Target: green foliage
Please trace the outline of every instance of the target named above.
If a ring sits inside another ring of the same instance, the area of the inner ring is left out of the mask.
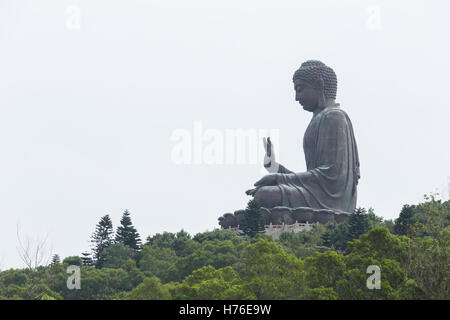
[[[325,288],[322,286],[318,288],[307,288],[302,296],[302,299],[309,300],[338,300],[338,296],[336,292],[335,292],[333,288]]]
[[[101,262],[103,260],[102,267],[109,268],[119,268],[129,260],[135,258],[135,251],[131,247],[127,246],[122,243],[117,243],[109,246],[105,248],[102,252],[100,256]]]
[[[410,234],[414,224],[413,218],[413,214],[414,206],[404,205],[400,213],[399,218],[395,220],[394,232],[399,235],[408,235]]]
[[[93,245],[93,261],[96,267],[99,268],[101,267],[103,262],[101,259],[101,254],[104,249],[113,243],[112,235],[113,233],[113,227],[112,222],[109,216],[110,215],[106,215],[101,218],[99,222],[96,226],[95,231],[91,237],[91,242]]]
[[[140,236],[136,229],[132,224],[132,223],[129,211],[126,209],[120,221],[120,227],[119,225],[116,232],[115,241],[116,243],[120,243],[136,251],[140,250],[141,244]]]
[[[152,236],[148,236],[145,244],[151,246],[162,248],[172,248],[174,247],[174,243],[176,236],[176,234],[168,232],[165,232],[162,234],[157,233],[156,235]]]
[[[0,287],[7,287],[12,284],[19,285],[17,286],[22,286],[26,283],[27,279],[27,274],[26,270],[22,269],[10,269],[4,271],[0,273]]]
[[[351,214],[346,222],[348,223],[347,240],[348,241],[359,238],[359,236],[369,231],[370,226],[369,223],[369,217],[366,213],[366,210],[362,208],[357,208],[353,214]]]
[[[386,227],[389,231],[391,233],[396,233],[394,232],[395,224],[392,219],[389,220],[384,220],[381,224],[380,226],[382,226]]]
[[[360,238],[348,243],[348,248],[349,254],[345,257],[346,267],[346,271],[342,280],[338,281],[337,286],[337,291],[341,299],[398,299],[398,292],[402,291],[407,281],[407,273],[402,264],[406,262],[408,250],[408,238],[392,235],[386,227],[378,227],[363,235]],[[366,284],[368,276],[367,268],[372,265],[379,266],[381,274],[381,290],[368,290]]]
[[[363,208],[357,208],[348,218],[345,222],[341,223],[331,222],[326,224],[326,231],[322,233],[322,237],[323,245],[339,251],[345,251],[347,247],[348,242],[358,238],[363,234],[376,227],[384,225],[383,218],[376,216],[372,208],[368,212]]]
[[[347,256],[349,260],[355,255],[367,257],[373,257],[378,260],[385,259],[391,259],[396,260],[403,264],[406,262],[408,255],[408,237],[392,235],[386,227],[378,227],[363,235],[360,238],[348,243],[348,249],[349,253]]]
[[[304,273],[302,270],[303,264],[301,260],[292,255],[288,254],[279,246],[276,243],[261,239],[257,242],[247,246],[244,250],[242,261],[242,268],[240,273],[243,280],[245,289],[251,293],[257,299],[299,299],[303,285]]]
[[[209,231],[201,233],[197,233],[193,238],[193,240],[199,243],[201,243],[205,241],[212,241],[217,240],[222,241],[224,240],[239,241],[241,238],[237,236],[236,232],[232,231],[233,230],[219,229],[214,229],[213,231]]]
[[[323,239],[325,234],[327,233],[327,227],[322,224],[315,224],[312,226],[312,230],[308,231],[295,233],[289,232],[283,232],[280,236],[277,241],[283,248],[286,252],[294,255],[297,257],[304,259],[309,256],[313,255],[316,252],[323,252],[331,249],[325,246],[326,241]]]
[[[176,254],[176,253],[173,249],[165,247],[160,247],[148,245],[144,245],[139,263],[140,270],[148,277],[154,276],[160,279],[164,283],[177,279],[177,271],[176,267],[177,263],[180,259]]]
[[[78,256],[68,256],[70,257],[66,257],[63,261],[64,264],[71,265],[82,266],[82,259]]]
[[[247,207],[245,210],[244,217],[243,221],[239,228],[243,233],[249,237],[253,238],[258,234],[265,232],[264,219],[263,215],[261,211],[261,207],[259,203],[256,199],[252,199],[252,200],[248,202]]]
[[[425,202],[417,205],[404,205],[398,219],[395,220],[394,233],[401,235],[407,235],[409,238],[430,236],[437,237],[440,231],[449,226],[450,226],[450,201],[442,202],[441,200],[437,200],[434,195],[425,196]]]
[[[82,264],[85,266],[93,266],[94,264],[94,262],[92,258],[90,253],[88,252],[83,252],[82,255],[81,260],[82,258]]]
[[[181,280],[191,273],[195,270],[204,266],[209,265],[215,268],[223,268],[227,266],[232,266],[239,262],[241,252],[245,243],[242,239],[234,239],[234,241],[230,240],[215,240],[209,241],[209,240],[202,242],[194,252],[187,256],[182,258],[177,262],[176,267],[178,271],[178,277],[172,280]]]
[[[81,290],[69,290],[66,288],[61,288],[65,299],[83,300],[92,299],[96,300],[111,299],[116,294],[122,291],[128,291],[133,288],[129,281],[127,272],[122,269],[114,269],[106,268],[98,269],[91,267],[81,267]]]
[[[52,259],[51,264],[56,264],[61,262],[60,258],[58,254],[56,254],[52,256]]]
[[[183,257],[188,255],[195,251],[199,244],[197,241],[192,240],[189,234],[183,230],[175,234],[173,233],[165,232],[162,234],[157,234],[152,237],[148,236],[146,244],[154,247],[165,248],[169,248],[175,251],[178,257]]]
[[[145,275],[137,266],[135,261],[131,259],[129,259],[121,267],[127,274],[127,283],[128,281],[130,288],[134,288],[144,280],[145,276]]]
[[[141,251],[120,241],[114,245],[111,240],[112,225],[108,216],[102,217],[93,236],[94,250],[94,260],[85,252],[82,257],[74,256],[66,257],[61,263],[56,255],[50,265],[23,269],[11,269],[0,272],[0,299],[35,299],[39,300],[70,299],[281,299],[307,299],[320,300],[353,299],[450,299],[450,218],[449,202],[440,202],[430,195],[425,202],[414,206],[404,206],[396,222],[382,220],[370,208],[366,214],[364,209],[358,209],[343,223],[314,224],[311,231],[295,233],[283,233],[275,242],[271,236],[254,231],[246,236],[239,236],[231,230],[215,230],[197,234],[192,238],[185,230],[175,233],[164,232],[148,238]],[[67,290],[68,265],[81,265],[81,290]],[[370,290],[367,286],[369,266],[377,266],[381,273],[381,289]],[[250,211],[257,208],[257,203],[249,204]],[[131,226],[131,221],[125,223],[121,226]]]
[[[140,284],[134,289],[126,295],[126,300],[170,300],[171,296],[169,290],[161,284],[160,280],[154,276],[150,278],[145,278],[141,284]]]
[[[321,288],[319,287],[336,289],[337,282],[342,279],[346,267],[343,256],[332,251],[321,253],[316,253],[312,256],[309,257],[304,260],[305,282],[309,288]]]
[[[50,289],[44,278],[39,273],[39,271],[21,270],[10,269],[0,273],[0,299],[15,300],[41,300],[47,296],[56,300],[62,299],[60,294]]]
[[[326,230],[322,236],[323,244],[333,249],[341,251],[345,250],[347,244],[348,238],[348,231],[349,227],[348,220],[342,223],[330,222],[326,224]]]
[[[446,300],[450,299],[450,227],[447,227],[439,233],[436,238],[429,237],[423,238],[416,238],[410,241],[410,248],[407,268],[411,277],[415,279],[416,284],[420,287],[428,299],[439,299]]]
[[[373,208],[369,208],[369,209],[367,212],[367,219],[369,228],[368,229],[370,230],[379,226],[383,226],[385,222],[382,217],[377,216],[375,213]]]
[[[197,270],[196,270],[190,275],[179,285],[173,289],[175,299],[184,300],[221,300],[234,299],[252,299],[255,297],[250,293],[246,292],[242,285],[240,285],[240,280],[237,273],[230,267],[226,267],[218,270],[211,266],[205,266]]]

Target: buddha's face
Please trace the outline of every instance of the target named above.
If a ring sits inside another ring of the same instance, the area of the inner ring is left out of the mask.
[[[320,95],[320,91],[307,82],[298,78],[294,83],[294,88],[296,92],[296,95],[295,99],[303,106],[303,109],[312,112],[317,108]]]

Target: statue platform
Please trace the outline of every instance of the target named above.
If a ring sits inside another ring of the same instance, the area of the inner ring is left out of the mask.
[[[263,207],[261,209],[264,219],[264,225],[291,225],[297,223],[319,223],[324,224],[331,221],[342,222],[346,220],[350,214],[339,210],[319,209],[304,207],[291,208],[280,206],[268,209]],[[233,213],[226,213],[217,220],[219,220],[219,224],[223,229],[236,228],[241,225],[244,218],[245,210],[238,210]]]

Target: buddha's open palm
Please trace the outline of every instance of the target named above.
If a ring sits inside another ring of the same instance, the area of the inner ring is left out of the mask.
[[[268,172],[273,173],[279,172],[278,171],[279,165],[276,161],[272,143],[269,136],[267,139],[263,136],[263,141],[265,152],[264,162],[264,166]]]

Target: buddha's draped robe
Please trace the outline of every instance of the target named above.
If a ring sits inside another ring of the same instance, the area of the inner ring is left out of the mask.
[[[281,182],[278,186],[281,194],[281,205],[289,207],[305,207],[329,209],[335,209],[346,212],[353,212],[356,206],[357,190],[357,184],[360,176],[358,152],[351,122],[347,114],[337,106],[326,108],[313,117],[304,135],[303,145],[307,168],[307,172],[295,173],[280,165],[278,173],[282,173]]]

